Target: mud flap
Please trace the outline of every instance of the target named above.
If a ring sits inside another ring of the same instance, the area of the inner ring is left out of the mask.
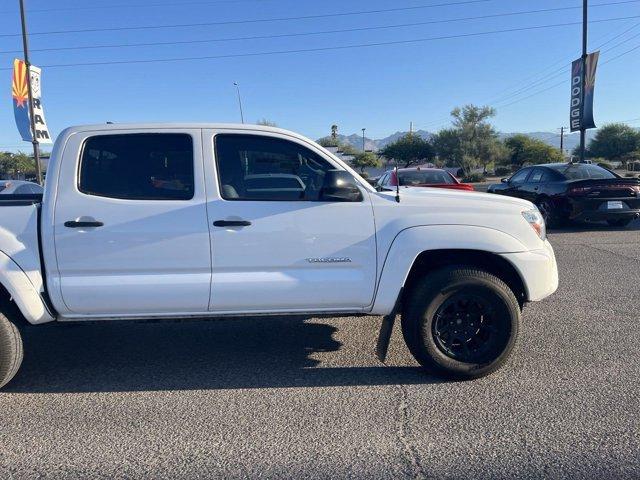
[[[386,359],[388,349],[395,320],[396,315],[395,311],[388,315],[383,317],[380,329],[376,347],[376,355],[380,362],[384,363]]]

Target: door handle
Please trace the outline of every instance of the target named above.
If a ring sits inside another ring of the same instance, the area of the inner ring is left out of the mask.
[[[238,226],[242,227],[251,225],[251,221],[241,220],[216,220],[218,221],[214,221],[213,225],[217,227],[221,227]]]
[[[83,228],[92,227],[101,227],[105,224],[104,223],[99,221],[66,221],[64,224],[65,227],[72,228]]]

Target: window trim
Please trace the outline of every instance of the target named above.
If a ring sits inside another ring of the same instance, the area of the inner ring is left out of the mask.
[[[180,202],[191,201],[196,197],[196,144],[194,137],[190,133],[182,132],[155,132],[115,133],[102,133],[95,135],[90,135],[83,139],[82,142],[77,163],[77,173],[76,188],[78,192],[86,196],[128,201],[136,201],[140,202],[149,201],[176,201]],[[109,195],[104,195],[84,190],[81,185],[82,164],[87,143],[92,139],[100,137],[146,136],[152,135],[158,136],[165,135],[178,135],[188,137],[191,143],[193,187],[191,197],[187,198],[171,198],[161,197],[155,198],[151,197],[143,198],[133,198]]]
[[[222,181],[219,160],[217,139],[222,136],[227,137],[252,137],[262,139],[266,138],[290,143],[300,148],[308,151],[316,155],[324,160],[335,169],[350,172],[341,165],[336,163],[305,145],[289,138],[284,138],[256,131],[251,131],[244,133],[218,131],[213,133],[212,138],[215,169],[215,174],[219,198],[223,201],[230,202],[292,202],[297,203],[301,202],[322,203],[360,203],[364,202],[365,197],[362,186],[358,180],[354,177],[354,183],[360,191],[362,197],[360,201],[347,202],[324,200],[312,200],[304,198],[300,199],[258,199],[236,198],[225,198],[222,191]]]

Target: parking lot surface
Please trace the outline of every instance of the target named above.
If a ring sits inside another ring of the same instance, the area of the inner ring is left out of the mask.
[[[0,478],[148,477],[153,478],[362,478],[640,478],[640,221],[623,230],[585,225],[554,232],[550,237],[558,258],[561,282],[559,291],[546,301],[526,307],[518,351],[507,366],[492,376],[471,382],[442,382],[418,370],[396,328],[386,366],[377,362],[373,350],[380,321],[379,317],[246,319],[134,324],[50,325],[30,328],[26,334],[26,355],[22,370],[6,390],[0,393]]]

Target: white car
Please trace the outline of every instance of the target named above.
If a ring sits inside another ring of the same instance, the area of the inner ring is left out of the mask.
[[[384,358],[395,314],[401,314],[403,335],[416,360],[429,371],[446,376],[473,378],[489,374],[505,362],[515,344],[524,303],[542,300],[558,288],[558,274],[553,250],[546,238],[545,225],[539,212],[529,201],[479,193],[432,189],[405,189],[400,192],[378,192],[347,165],[314,142],[292,132],[264,126],[212,124],[111,124],[68,128],[59,135],[53,148],[42,203],[31,198],[0,207],[0,386],[6,384],[17,371],[22,358],[21,323],[74,322],[105,320],[304,314],[383,315],[377,353]]]

